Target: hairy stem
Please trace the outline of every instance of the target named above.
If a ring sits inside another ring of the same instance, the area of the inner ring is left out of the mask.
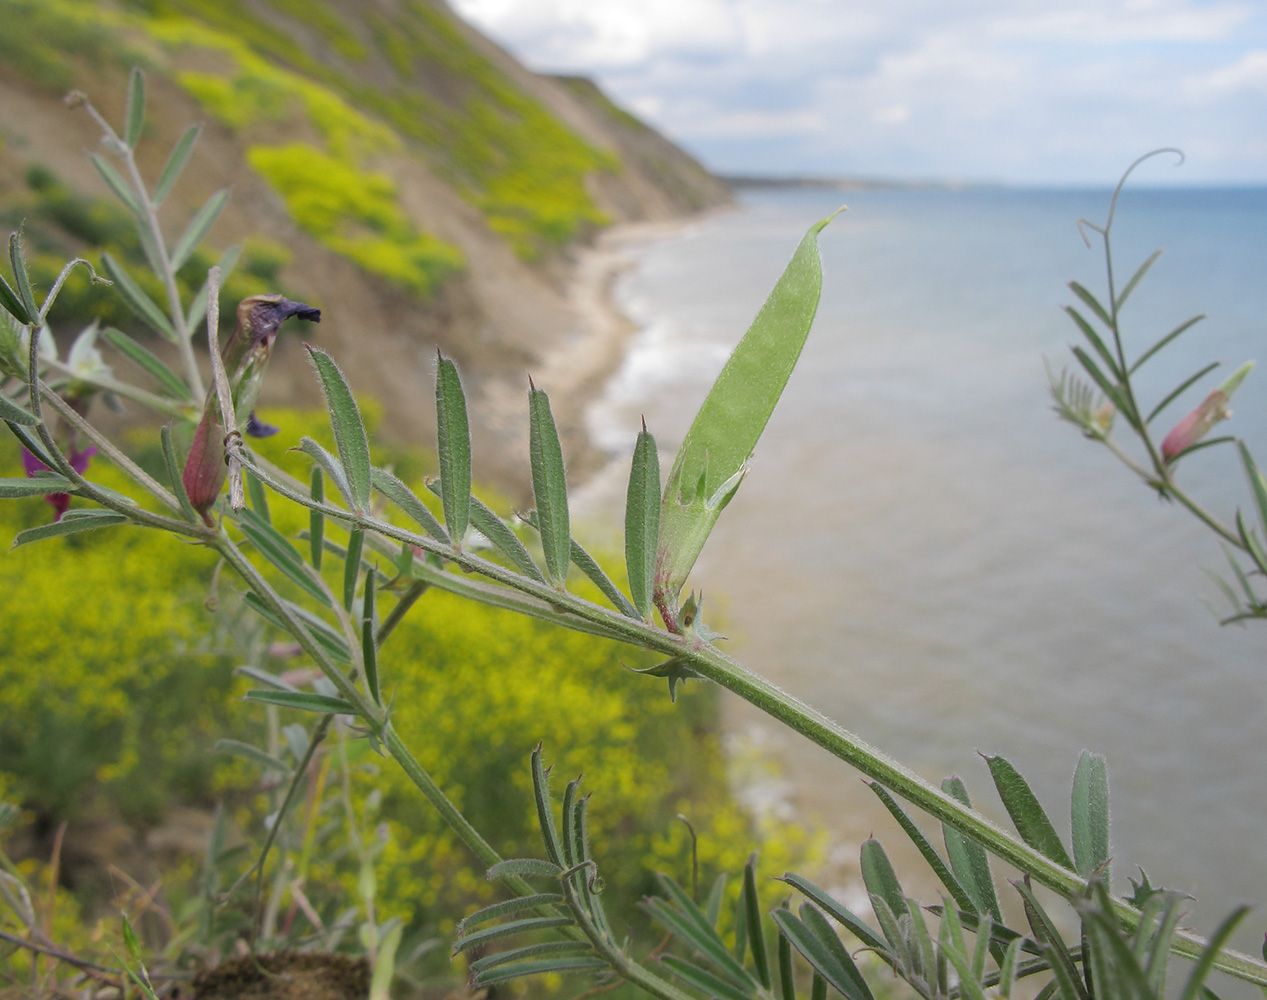
[[[958,802],[930,782],[703,641],[670,633],[638,619],[630,618],[433,539],[364,515],[314,501],[308,494],[282,488],[295,501],[335,519],[441,556],[466,570],[523,593],[556,610],[560,623],[587,631],[601,631],[618,640],[681,658],[693,671],[731,691],[932,816],[981,844],[990,852],[1069,900],[1086,893],[1088,881],[1054,862],[978,812]],[[1267,987],[1267,965],[1239,953],[1223,951],[1214,966],[1241,979]],[[1191,958],[1199,954],[1205,943],[1198,935],[1179,933],[1172,949]],[[1123,900],[1113,900],[1115,911],[1125,926],[1135,927],[1140,913]],[[268,473],[252,467],[270,487],[275,485]]]

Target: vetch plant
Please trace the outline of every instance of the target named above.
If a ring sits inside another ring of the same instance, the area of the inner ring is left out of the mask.
[[[831,987],[850,998],[869,998],[874,992],[831,920],[844,927],[924,997],[1008,995],[1019,976],[1044,975],[1046,997],[1126,996],[1127,952],[1141,970],[1128,987],[1146,997],[1173,952],[1196,960],[1187,995],[1195,995],[1211,967],[1267,988],[1267,964],[1226,949],[1223,930],[1208,942],[1175,926],[1169,904],[1141,891],[1126,899],[1109,894],[1107,774],[1103,759],[1085,755],[1074,781],[1072,845],[1066,846],[1022,777],[1003,758],[990,758],[989,771],[1014,829],[1005,829],[974,810],[959,779],[933,784],[750,671],[716,647],[696,597],[679,598],[698,555],[746,472],[747,462],[795,364],[815,313],[822,280],[817,241],[828,218],[813,225],[707,397],[661,487],[656,441],[644,427],[635,442],[625,518],[628,595],[572,536],[564,458],[547,393],[529,381],[530,467],[539,555],[471,492],[471,445],[466,400],[456,366],[441,357],[436,369],[440,519],[405,482],[376,464],[357,400],[333,357],[318,347],[307,347],[335,434],[334,452],[305,437],[296,447],[312,461],[311,479],[299,481],[253,454],[243,435],[276,328],[287,318],[316,319],[314,309],[273,296],[258,296],[240,305],[238,331],[222,351],[216,341],[217,274],[211,271],[203,302],[186,309],[175,294],[164,311],[117,267],[109,270],[126,302],[177,347],[185,371],[179,376],[134,341],[118,340],[166,392],[157,410],[197,429],[186,456],[170,426],[160,432],[168,484],[159,483],[50,383],[40,352],[51,295],[37,306],[17,239],[10,244],[14,284],[0,286],[0,306],[20,351],[10,352],[0,393],[0,412],[11,432],[49,472],[0,482],[0,498],[64,493],[88,504],[57,522],[18,533],[16,547],[76,532],[123,526],[161,531],[213,551],[244,588],[247,605],[293,640],[323,676],[311,692],[266,675],[248,697],[272,709],[310,713],[312,746],[337,719],[394,762],[510,897],[466,919],[456,946],[464,952],[522,934],[546,935],[507,953],[473,959],[471,972],[481,984],[539,972],[583,972],[620,977],[665,1000],[706,996],[788,1000],[805,989],[817,1000]],[[606,914],[578,781],[565,786],[558,819],[540,751],[530,760],[544,858],[508,858],[456,807],[394,726],[392,635],[401,618],[433,588],[652,652],[665,659],[649,672],[667,679],[671,697],[683,678],[707,679],[734,693],[864,774],[948,891],[931,911],[908,898],[879,845],[863,845],[863,871],[880,935],[800,875],[784,878],[807,902],[764,914],[759,906],[755,862],[745,869],[731,943],[718,930],[724,891],[715,885],[704,900],[666,876],[646,912],[672,937],[676,951],[639,957]],[[101,121],[107,147],[123,162],[124,175],[98,157],[98,168],[136,218],[161,278],[198,242],[224,203],[215,195],[170,251],[157,224],[156,208],[188,159],[196,133],[181,140],[153,193],[147,191],[132,156],[144,109],[143,76],[133,73],[123,140]],[[94,484],[52,427],[55,418],[131,477],[137,497]],[[1004,927],[989,857],[1016,870],[1029,929]],[[1084,943],[1066,946],[1032,888],[1041,885],[1074,904],[1084,923]],[[273,524],[269,506],[280,498],[308,511],[306,537],[288,537]],[[206,315],[214,375],[210,391],[203,384],[189,331]],[[1126,386],[1109,396],[1133,427],[1147,426]],[[935,849],[902,800],[941,826],[945,855]],[[585,598],[568,587],[576,571],[588,578],[610,607]],[[411,522],[404,527],[382,512],[386,500]],[[491,551],[468,544],[472,526],[489,540]],[[86,372],[83,381],[105,392],[104,375]],[[377,953],[387,963],[394,946],[384,934]],[[1120,348],[1101,356],[1126,371]],[[1159,482],[1173,488],[1158,451]]]
[[[1139,158],[1125,171],[1112,196],[1106,221],[1101,225],[1079,219],[1079,227],[1096,235],[1103,249],[1107,285],[1103,299],[1076,281],[1068,285],[1081,304],[1065,308],[1087,345],[1071,347],[1085,378],[1064,370],[1058,376],[1049,369],[1052,394],[1058,416],[1078,426],[1087,438],[1101,443],[1162,498],[1180,504],[1218,536],[1223,543],[1236,586],[1217,581],[1233,610],[1225,622],[1267,617],[1267,605],[1254,588],[1257,577],[1267,572],[1267,484],[1245,442],[1228,435],[1208,437],[1210,430],[1231,416],[1230,400],[1255,365],[1251,360],[1241,365],[1184,417],[1174,422],[1159,442],[1157,427],[1174,402],[1218,368],[1219,362],[1206,363],[1148,407],[1141,399],[1136,377],[1143,366],[1203,320],[1202,314],[1188,318],[1132,356],[1122,321],[1123,308],[1163,252],[1157,249],[1147,256],[1124,284],[1118,285],[1112,239],[1116,210],[1123,187],[1136,168],[1153,157],[1168,154],[1183,158],[1179,149],[1158,149]],[[1255,506],[1249,518],[1238,509],[1229,523],[1211,511],[1180,484],[1178,475],[1183,459],[1201,449],[1235,443]],[[1131,454],[1112,434],[1119,415],[1143,453],[1142,459]],[[1247,569],[1236,557],[1248,559]]]

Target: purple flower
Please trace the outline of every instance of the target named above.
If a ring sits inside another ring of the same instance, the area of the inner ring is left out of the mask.
[[[276,335],[283,322],[291,317],[314,322],[320,322],[320,310],[275,294],[251,296],[238,304],[236,330],[220,353],[233,391],[239,426],[232,430],[266,437],[276,430],[254,418],[254,405]],[[227,476],[226,430],[221,424],[218,398],[214,385],[208,392],[202,417],[197,427],[182,475],[182,480],[187,496],[208,527],[215,527],[210,511],[218,498]]]
[[[72,443],[70,448],[69,461],[72,468],[81,475],[87,470],[91,458],[96,452],[96,447],[89,447],[81,451]],[[28,478],[33,478],[42,473],[52,471],[24,447],[21,451],[23,467]],[[54,521],[59,521],[69,507],[71,495],[64,493],[50,493],[43,497],[54,507],[55,513]]]
[[[251,411],[245,429],[245,433],[249,436],[257,438],[266,438],[274,435],[279,432],[279,427],[264,422],[259,419],[254,411]]]

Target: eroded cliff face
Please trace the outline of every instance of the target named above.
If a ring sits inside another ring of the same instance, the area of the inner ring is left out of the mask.
[[[437,349],[457,360],[469,388],[479,474],[512,489],[524,480],[526,421],[504,405],[547,357],[566,350],[585,332],[568,290],[577,254],[607,223],[666,219],[726,203],[729,192],[687,155],[610,103],[589,81],[533,74],[435,0],[232,0],[139,0],[114,6],[57,0],[0,0],[11,42],[0,53],[0,204],[11,227],[25,219],[29,247],[95,258],[90,234],[66,230],[31,181],[40,169],[77,198],[108,200],[112,196],[85,154],[99,148],[100,132],[85,112],[68,109],[61,99],[71,87],[84,91],[110,122],[122,123],[128,68],[139,63],[147,72],[147,127],[138,151],[142,172],[153,184],[174,144],[189,123],[203,123],[193,160],[162,209],[169,238],[177,236],[207,197],[226,187],[233,196],[208,237],[212,259],[231,244],[249,247],[242,278],[321,307],[324,321],[303,334],[333,353],[356,392],[377,398],[386,413],[380,433],[398,443],[431,443],[434,431],[432,376]],[[296,335],[281,338],[262,401],[276,404],[314,404],[319,396]],[[558,399],[562,433],[579,444],[578,408]],[[53,314],[54,328],[80,322],[73,305]],[[77,302],[108,295],[112,292],[79,290]]]

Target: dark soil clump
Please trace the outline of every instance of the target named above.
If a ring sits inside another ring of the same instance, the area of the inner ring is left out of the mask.
[[[288,952],[245,957],[227,961],[197,976],[192,984],[194,1000],[367,1000],[370,986],[370,969],[367,959],[336,954]]]

